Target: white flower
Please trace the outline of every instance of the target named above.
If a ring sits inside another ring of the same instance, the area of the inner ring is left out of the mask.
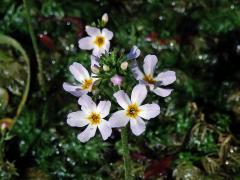
[[[79,40],[79,47],[80,49],[89,50],[93,49],[93,50],[92,54],[98,57],[99,57],[103,54],[109,51],[110,45],[110,41],[113,37],[113,33],[107,29],[105,28],[100,31],[100,29],[94,27],[86,26],[86,31],[89,36],[87,37],[85,37]]]
[[[90,96],[86,95],[83,95],[83,96],[79,98],[78,102],[81,107],[81,111],[71,112],[73,113],[68,114],[67,121],[68,125],[72,126],[73,127],[82,127],[87,126],[87,128],[76,137],[82,142],[86,142],[95,135],[97,128],[98,128],[102,136],[103,140],[106,140],[111,135],[112,131],[111,127],[109,123],[109,122],[104,119],[109,113],[111,105],[111,101],[100,101],[98,105],[95,104]]]
[[[154,104],[149,104],[141,105],[147,95],[147,90],[145,85],[137,84],[133,89],[131,96],[131,101],[128,95],[122,90],[119,91],[114,94],[115,99],[116,97],[117,103],[124,109],[114,113],[109,120],[111,127],[125,127],[130,120],[130,127],[133,133],[134,134],[138,136],[144,132],[146,128],[145,122],[141,118],[148,120],[157,116],[160,114],[160,109],[159,105],[152,103]]]
[[[159,87],[162,86],[166,86],[173,83],[176,79],[176,73],[173,71],[167,71],[160,73],[155,77],[154,76],[154,72],[156,65],[158,61],[157,57],[154,55],[148,55],[144,58],[144,62],[143,67],[144,73],[140,70],[136,62],[131,65],[131,69],[135,78],[138,80],[139,80],[140,84],[144,84],[149,86],[151,91],[158,95],[159,96],[165,97],[170,95],[173,89],[166,89]]]
[[[92,87],[94,83],[97,79],[92,76],[90,76],[88,72],[80,63],[75,62],[71,65],[70,65],[69,69],[72,74],[77,81],[81,83],[77,85],[72,85],[68,83],[64,82],[63,85],[64,90],[70,93],[75,96],[79,97],[92,91]]]

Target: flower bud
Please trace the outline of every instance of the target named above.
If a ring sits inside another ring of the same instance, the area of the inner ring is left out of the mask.
[[[141,52],[139,48],[137,46],[133,46],[129,53],[127,55],[127,60],[130,60],[135,59],[139,57]]]
[[[14,120],[9,118],[4,118],[0,120],[0,130],[3,131],[7,129],[11,129],[14,123]]]
[[[105,71],[109,71],[110,70],[109,66],[105,65],[103,65],[103,70]]]
[[[109,17],[108,19],[108,14],[106,13],[104,13],[102,17],[102,22],[105,24],[107,24]]]
[[[121,64],[121,68],[122,70],[126,70],[128,67],[128,62],[126,61],[122,63]]]
[[[98,67],[94,65],[95,66],[91,66],[91,71],[96,74],[100,73],[99,72],[99,67]]]
[[[112,82],[114,86],[121,86],[123,80],[122,76],[120,76],[116,74],[117,75],[115,75],[111,78],[111,82]]]

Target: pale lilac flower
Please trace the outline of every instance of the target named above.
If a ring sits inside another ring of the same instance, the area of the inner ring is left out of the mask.
[[[100,29],[94,27],[86,26],[86,31],[89,36],[87,37],[85,37],[79,40],[78,44],[80,49],[89,50],[93,50],[92,54],[95,56],[99,57],[103,54],[109,51],[110,45],[110,41],[113,37],[113,33],[107,29],[105,28],[100,31]]]
[[[75,96],[79,97],[92,91],[92,87],[94,83],[97,79],[91,75],[91,77],[88,72],[85,68],[85,67],[80,64],[81,63],[74,62],[69,68],[70,71],[74,77],[74,78],[80,83],[76,85],[72,85],[68,83],[64,82],[63,85],[64,90],[70,93]]]
[[[130,60],[135,59],[139,57],[141,52],[139,48],[137,46],[133,46],[129,53],[127,55],[127,60]]]
[[[156,95],[160,96],[165,97],[170,95],[173,89],[166,89],[162,88],[162,86],[166,86],[172,84],[176,79],[176,73],[173,71],[167,71],[160,73],[155,77],[154,76],[154,72],[156,65],[158,61],[157,57],[154,55],[148,55],[144,58],[144,62],[143,67],[144,73],[140,70],[137,64],[138,63],[133,63],[131,69],[136,80],[139,80],[140,84],[144,84],[149,86],[151,91],[155,93]]]
[[[100,101],[98,105],[95,104],[90,96],[86,95],[83,95],[83,96],[79,98],[78,102],[81,107],[81,111],[71,112],[73,113],[68,114],[67,121],[68,125],[72,126],[73,127],[82,127],[87,126],[85,130],[79,134],[78,134],[77,138],[82,142],[84,143],[86,142],[95,135],[97,128],[98,128],[102,136],[103,140],[105,140],[109,138],[112,132],[112,129],[109,123],[109,122],[104,119],[108,115],[110,111],[111,103],[110,101]]]
[[[116,97],[117,103],[124,109],[114,113],[110,118],[109,121],[111,127],[125,127],[130,120],[130,127],[133,133],[134,134],[138,136],[144,132],[146,128],[145,122],[142,120],[144,119],[148,120],[152,118],[154,118],[160,114],[160,109],[159,105],[154,103],[150,104],[141,105],[147,95],[147,90],[145,85],[137,84],[133,89],[131,96],[131,101],[128,95],[122,90],[119,91],[114,94],[115,99]]]
[[[114,86],[121,86],[123,79],[123,77],[116,74],[117,75],[115,75],[111,78],[111,82],[112,82]]]

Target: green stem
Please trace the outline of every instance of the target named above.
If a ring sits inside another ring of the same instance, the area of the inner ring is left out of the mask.
[[[44,78],[43,73],[43,68],[42,61],[40,57],[39,49],[37,43],[36,36],[31,23],[30,8],[29,10],[28,2],[27,0],[23,0],[23,4],[25,9],[27,21],[29,31],[33,46],[33,47],[35,54],[38,65],[38,78],[39,84],[44,95],[44,96],[46,95],[46,91]]]
[[[122,142],[123,154],[124,164],[125,176],[125,180],[129,180],[132,179],[131,176],[131,165],[129,153],[128,144],[128,136],[127,127],[123,127],[121,130],[121,138]]]

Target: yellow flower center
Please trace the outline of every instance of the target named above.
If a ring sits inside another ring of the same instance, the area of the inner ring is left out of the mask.
[[[82,85],[82,89],[84,90],[88,89],[92,86],[93,80],[91,78],[89,79],[84,80],[84,81]]]
[[[105,42],[105,38],[102,36],[97,36],[95,39],[94,43],[99,47],[99,48],[103,46]]]
[[[156,82],[152,76],[153,75],[145,75],[143,79],[145,81],[150,84],[155,84]]]
[[[137,105],[138,104],[133,103],[135,104],[132,104],[128,106],[126,115],[131,118],[132,118],[136,119],[138,116],[140,112],[141,111]]]
[[[95,125],[100,124],[101,118],[99,113],[92,112],[88,117],[88,119],[92,125]]]

